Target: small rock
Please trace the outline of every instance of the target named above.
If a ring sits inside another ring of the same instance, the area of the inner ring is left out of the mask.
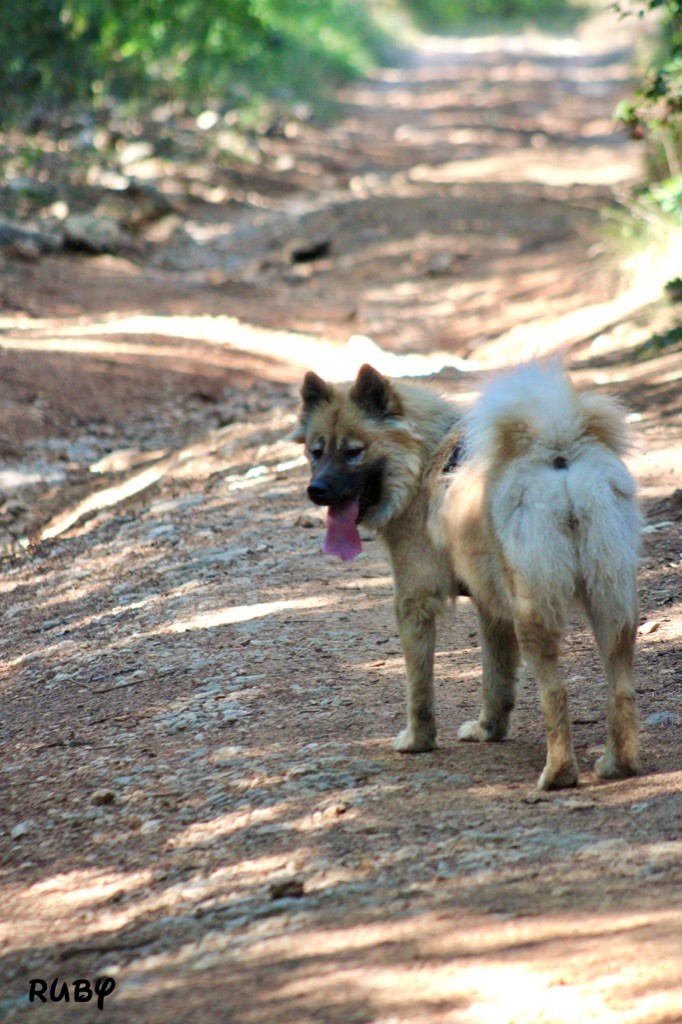
[[[119,252],[125,243],[118,224],[112,219],[90,213],[70,214],[64,221],[64,245],[68,249],[98,254]]]
[[[39,232],[31,231],[0,218],[0,248],[13,253],[17,256],[31,260],[38,257],[44,249],[42,236]]]
[[[14,840],[22,838],[26,835],[33,831],[36,826],[35,820],[31,819],[26,819],[15,826],[10,833],[10,837]]]
[[[652,633],[657,630],[661,626],[661,622],[657,620],[648,620],[639,626],[637,632],[641,635],[647,635]]]
[[[579,797],[567,797],[569,798],[560,799],[556,801],[557,804],[573,811],[582,811],[593,810],[597,805],[591,800]]]
[[[238,746],[224,746],[217,749],[212,755],[211,760],[216,766],[229,766],[243,754],[243,748]]]
[[[114,791],[110,789],[103,788],[94,791],[91,796],[91,803],[96,806],[104,806],[112,804],[116,801],[116,795]]]
[[[198,720],[197,714],[193,712],[184,712],[173,716],[167,723],[166,728],[168,733],[173,734],[187,729],[196,725]]]
[[[438,862],[436,869],[436,874],[437,878],[445,880],[454,877],[457,872],[446,861],[442,860]]]
[[[425,270],[428,276],[434,277],[447,275],[452,272],[453,257],[452,254],[444,252],[445,253],[438,253],[430,257],[426,263]]]
[[[149,834],[157,832],[161,826],[161,821],[158,819],[148,819],[141,824],[140,831],[143,834]]]
[[[662,711],[651,714],[646,718],[645,723],[652,726],[675,726],[679,725],[679,717],[670,711]]]
[[[228,565],[244,556],[251,553],[251,549],[247,546],[222,550],[217,548],[209,548],[198,554],[194,560],[196,564],[219,565]]]
[[[171,524],[160,524],[149,531],[147,536],[149,540],[166,539],[177,539],[179,535],[176,527]]]
[[[305,893],[304,883],[298,879],[286,879],[270,883],[269,888],[269,895],[271,900],[275,900],[291,898],[295,899],[303,897]]]
[[[319,521],[309,515],[299,515],[296,519],[294,524],[295,526],[308,529],[313,528],[319,525]]]
[[[39,243],[34,238],[16,238],[8,248],[8,253],[26,262],[35,262],[39,261],[42,251]]]
[[[54,619],[45,620],[42,624],[42,630],[49,630],[65,624],[66,620],[58,618]]]

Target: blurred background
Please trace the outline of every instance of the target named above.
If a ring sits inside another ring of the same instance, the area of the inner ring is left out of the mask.
[[[3,3],[0,9],[0,116],[5,126],[30,111],[34,123],[75,102],[87,103],[102,119],[110,104],[123,101],[138,111],[160,102],[185,103],[190,109],[217,108],[221,117],[232,111],[231,121],[246,121],[258,106],[307,100],[321,110],[339,84],[395,58],[396,48],[409,43],[414,30],[476,34],[502,29],[507,31],[535,25],[550,30],[573,28],[588,14],[600,9],[639,19],[644,41],[632,72],[639,77],[639,89],[616,112],[635,134],[653,133],[659,149],[652,157],[652,173],[662,178],[680,172],[680,135],[682,44],[682,10],[679,0],[632,0],[598,5],[568,0],[284,0],[25,0],[19,5]]]
[[[556,25],[576,22],[582,11],[565,0],[471,0],[288,0],[115,0],[27,0],[18,7],[2,6],[1,83],[9,112],[20,110],[31,100],[49,106],[81,99],[100,105],[111,99],[124,99],[143,106],[155,101],[184,99],[190,103],[222,103],[241,107],[263,100],[321,99],[320,92],[350,77],[368,72],[384,59],[413,26],[431,31],[481,31],[495,24],[516,25],[529,21]]]
[[[606,4],[571,0],[24,0],[0,5],[0,448],[11,464],[0,477],[0,532],[9,549],[45,524],[73,487],[91,487],[90,467],[119,446],[146,452],[175,450],[209,427],[221,428],[285,402],[294,406],[301,372],[311,366],[330,378],[348,379],[365,360],[391,375],[459,374],[556,348],[598,359],[679,356],[682,248],[681,97],[682,38],[680,0]],[[674,405],[664,380],[649,400]],[[639,376],[632,384],[633,403],[646,401]]]
[[[523,31],[532,26],[551,31],[571,31],[588,15],[609,10],[614,18],[636,18],[641,42],[634,52],[632,93],[619,101],[613,116],[637,138],[646,139],[647,183],[662,186],[649,191],[639,217],[645,222],[660,213],[678,215],[681,203],[682,139],[682,6],[679,0],[624,0],[602,5],[576,0],[248,0],[25,0],[19,5],[0,5],[0,128],[19,127],[28,133],[19,153],[6,149],[5,182],[37,169],[41,147],[31,145],[30,136],[40,129],[59,136],[62,153],[72,146],[86,162],[89,151],[107,152],[118,143],[116,117],[156,112],[156,122],[165,122],[185,111],[203,115],[199,128],[212,128],[219,122],[236,134],[222,136],[221,149],[243,154],[248,148],[242,135],[274,128],[284,109],[330,117],[334,109],[335,90],[343,83],[395,61],[419,31],[475,36],[496,31]]]

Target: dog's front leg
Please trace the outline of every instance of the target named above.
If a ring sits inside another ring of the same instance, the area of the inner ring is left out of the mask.
[[[405,661],[407,680],[407,727],[398,734],[393,744],[396,751],[413,753],[429,751],[434,748],[436,737],[435,707],[433,683],[433,671],[437,614],[442,608],[442,599],[432,594],[402,596],[398,590],[395,601],[395,609]]]

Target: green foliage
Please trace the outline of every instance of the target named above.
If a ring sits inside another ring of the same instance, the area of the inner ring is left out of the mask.
[[[536,20],[538,15],[565,10],[573,0],[17,0],[0,0],[0,121],[34,101],[54,106],[109,97],[148,104],[169,98],[238,105],[261,99],[320,98],[330,85],[370,70],[391,42],[386,27],[392,13],[408,12],[421,27],[450,29],[480,20]]]
[[[614,117],[628,126],[634,138],[649,138],[653,144],[649,164],[652,180],[658,180],[669,175],[679,175],[682,171],[682,0],[647,0],[643,3],[631,1],[628,7],[618,1],[612,5],[623,17],[634,14],[641,18],[649,11],[657,11],[661,18],[660,41],[643,76],[642,81],[633,98],[622,102],[616,109]]]
[[[675,277],[666,283],[665,288],[666,297],[672,302],[677,303],[682,301],[682,277]],[[681,334],[682,332],[682,328],[680,328]]]
[[[645,342],[636,348],[633,354],[636,361],[645,361],[656,357],[669,350],[671,350],[682,345],[682,327],[675,327],[662,333],[657,333],[653,335]]]
[[[366,5],[357,0],[85,0],[23,0],[18,4],[0,0],[0,95],[4,95],[7,112],[8,97],[38,97],[60,103],[106,94],[129,99],[143,94],[146,100],[202,96],[206,99],[233,98],[241,93],[268,95],[314,95],[322,80],[343,79],[368,70],[385,41]]]
[[[416,22],[424,29],[437,32],[461,28],[487,27],[493,24],[528,22],[560,24],[573,23],[579,19],[584,12],[579,4],[566,0],[405,0]]]
[[[650,189],[649,193],[653,202],[665,213],[670,215],[678,220],[682,228],[682,175],[677,175]]]

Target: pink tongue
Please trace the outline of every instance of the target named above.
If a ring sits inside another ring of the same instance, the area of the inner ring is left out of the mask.
[[[327,521],[327,533],[321,550],[326,554],[335,555],[346,561],[352,560],[360,554],[362,549],[361,541],[357,528],[357,521],[359,513],[359,503],[357,499],[329,507]]]

